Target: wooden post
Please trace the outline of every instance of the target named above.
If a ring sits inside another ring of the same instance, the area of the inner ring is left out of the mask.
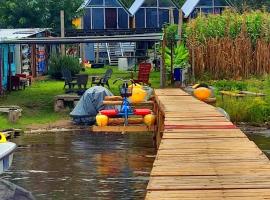
[[[171,50],[170,48],[171,53],[170,51],[171,57],[171,67],[170,65],[171,69],[171,85],[175,84],[174,83],[173,67],[174,63],[174,58],[173,60],[174,54],[174,43],[173,45],[174,41],[172,39],[171,44]]]
[[[170,23],[170,24],[174,24],[174,19],[173,8],[170,8],[169,12],[170,14],[169,13],[170,17],[170,21],[169,19]]]
[[[80,43],[79,47],[80,49],[80,57],[82,61],[83,64],[85,57],[85,44],[84,43]],[[84,21],[82,16],[81,21],[81,27],[79,28],[84,29]]]
[[[21,114],[22,113],[18,110],[10,110],[8,114],[8,118],[9,122],[14,123],[16,123],[18,121]]]
[[[97,50],[96,59],[96,63],[99,63],[99,43],[97,43]]]
[[[183,24],[183,12],[180,8],[179,11],[179,15],[178,30],[178,37],[179,35],[178,45],[182,44],[181,43],[182,37],[182,30],[183,26],[182,28]]]
[[[161,64],[160,68],[161,66],[160,73],[160,87],[163,88],[166,86],[166,70],[165,59],[165,55],[166,39],[166,29],[164,29],[164,33],[162,43],[162,50],[161,54],[162,54]]]
[[[194,45],[193,43],[191,47],[192,49],[192,78],[195,79],[195,56]]]
[[[65,23],[64,14],[64,10],[61,10],[60,13],[61,27],[61,37],[64,38],[65,36]],[[62,44],[61,47],[61,55],[64,56],[65,54],[65,45]]]

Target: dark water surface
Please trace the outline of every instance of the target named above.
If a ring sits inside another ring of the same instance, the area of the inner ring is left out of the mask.
[[[31,192],[35,196],[37,200],[47,200],[51,199],[55,200],[62,199],[67,200],[100,199],[143,199],[145,195],[148,181],[154,159],[155,151],[152,144],[152,138],[151,134],[138,134],[114,135],[79,133],[58,133],[54,134],[26,135],[13,140],[19,146],[14,156],[14,161],[9,172],[2,175],[2,178],[20,186]]]
[[[257,127],[241,127],[241,128],[246,134],[249,138],[251,140],[255,142],[256,144],[268,157],[270,160],[270,129]]]

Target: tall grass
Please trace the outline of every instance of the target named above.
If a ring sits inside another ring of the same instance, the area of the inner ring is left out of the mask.
[[[254,11],[242,14],[239,14],[231,10],[227,10],[221,15],[216,15],[200,16],[187,24],[185,34],[187,38],[187,43],[191,55],[194,51],[194,55],[190,59],[194,59],[195,69],[195,74],[197,78],[201,78],[206,72],[214,79],[223,78],[246,78],[251,76],[249,75],[262,75],[270,72],[270,43],[270,14],[263,11]]]

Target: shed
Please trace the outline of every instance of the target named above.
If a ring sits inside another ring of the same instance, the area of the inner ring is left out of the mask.
[[[191,17],[195,17],[199,14],[203,13],[207,14],[210,13],[217,14],[221,14],[223,10],[231,6],[229,2],[226,0],[187,0],[181,8],[184,14],[185,18]]]
[[[41,58],[41,53],[44,49],[44,46],[38,45],[28,45],[10,44],[6,43],[4,44],[0,44],[0,93],[3,88],[6,89],[7,87],[9,72],[11,72],[11,75],[15,75],[17,73],[23,73],[30,74],[36,76],[32,73],[42,73],[46,70],[44,64],[45,60]],[[49,29],[44,29],[38,28],[34,29],[0,29],[0,42],[5,41],[7,42],[18,39],[36,37],[45,37]]]
[[[135,16],[135,27],[133,28],[161,28],[164,24],[169,23],[178,23],[178,18],[179,14],[178,9],[178,5],[176,4],[171,0],[135,0],[129,10],[132,16]]]
[[[122,29],[129,28],[129,14],[130,16],[128,9],[123,5],[121,1],[117,0],[85,0],[85,2],[83,3],[79,9],[84,9],[85,13],[83,19],[83,27],[85,30],[106,29]]]

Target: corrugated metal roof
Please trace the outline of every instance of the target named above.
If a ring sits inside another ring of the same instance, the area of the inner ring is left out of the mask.
[[[29,29],[0,29],[0,41],[2,41],[18,39],[26,38],[34,35],[45,31],[50,29],[46,28],[31,28]]]
[[[200,1],[201,0],[187,0],[184,4],[181,9],[183,12],[185,16],[186,19],[192,12]]]
[[[49,38],[51,37],[41,38],[31,38],[17,39],[0,41],[0,44],[65,44],[86,43],[96,43],[117,42],[128,42],[149,41],[160,41],[162,38],[162,33],[147,33],[145,34],[140,34],[126,35],[106,36],[89,36],[71,37],[67,37],[63,38],[59,37]]]

